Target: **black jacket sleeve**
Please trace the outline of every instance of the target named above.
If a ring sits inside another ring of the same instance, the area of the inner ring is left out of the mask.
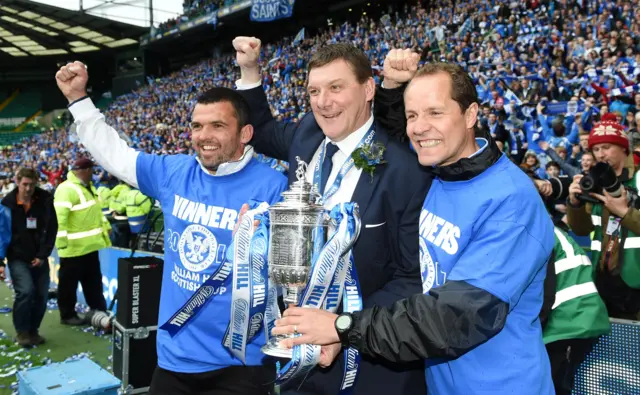
[[[36,254],[36,257],[42,260],[46,260],[52,253],[55,243],[58,227],[57,217],[55,212],[53,196],[47,193],[47,197],[44,202],[45,206],[46,216],[45,220],[46,224],[44,230],[40,235],[39,249]]]
[[[301,123],[280,123],[275,120],[272,115],[271,110],[262,86],[251,89],[238,91],[249,104],[250,112],[249,120],[254,129],[253,137],[250,143],[258,153],[262,153],[270,157],[281,160],[288,161],[288,154],[295,132]]]
[[[354,325],[348,336],[350,344],[366,355],[383,358],[393,362],[410,362],[428,358],[440,358],[448,360],[457,358],[498,334],[504,326],[509,308],[508,304],[486,291],[462,281],[449,281],[442,286],[431,290],[429,294],[421,294],[396,302],[390,310],[376,306],[353,314]]]
[[[547,323],[553,307],[555,301],[557,285],[557,276],[555,270],[555,262],[554,255],[552,252],[547,268],[547,272],[544,284],[543,305],[540,314],[540,319],[543,330]]]
[[[401,215],[397,215],[393,208],[390,199],[386,199],[385,208],[386,218],[389,225],[398,216],[399,220],[396,232],[389,232],[390,241],[389,246],[393,258],[386,266],[392,273],[388,282],[380,289],[366,298],[365,307],[374,305],[390,307],[397,301],[418,293],[422,293],[422,282],[420,277],[419,256],[419,244],[414,242],[419,239],[419,221],[423,203],[432,182],[431,175],[427,172],[420,172],[420,179],[412,172],[408,179],[412,179],[417,186],[413,195],[406,204]],[[397,188],[403,188],[399,184]]]
[[[406,141],[406,123],[403,96],[406,84],[394,89],[386,89],[379,86],[375,94],[373,111],[376,119],[386,130],[390,136],[400,141]]]

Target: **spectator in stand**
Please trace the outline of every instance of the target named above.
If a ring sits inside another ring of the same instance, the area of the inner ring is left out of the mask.
[[[66,169],[64,164],[59,164],[56,168],[52,166],[50,170],[45,166],[40,170],[47,178],[49,184],[51,184],[55,188],[62,182],[64,174]]]

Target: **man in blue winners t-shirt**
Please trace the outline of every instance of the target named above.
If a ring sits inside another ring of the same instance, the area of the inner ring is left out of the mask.
[[[105,121],[103,116],[86,95],[87,71],[83,63],[75,62],[62,67],[56,76],[58,86],[70,102],[69,108],[76,121],[78,135],[82,143],[107,171],[129,184],[139,188],[142,193],[160,201],[165,221],[165,258],[159,316],[159,324],[166,322],[220,266],[232,241],[232,234],[241,206],[249,200],[263,201],[272,204],[279,200],[281,192],[286,189],[286,178],[280,173],[253,159],[253,149],[248,145],[254,130],[248,123],[249,106],[236,91],[224,88],[213,88],[201,94],[193,110],[191,124],[192,142],[197,156],[177,155],[163,156],[140,153],[129,147]],[[227,394],[266,395],[275,376],[262,363],[260,348],[265,342],[264,331],[246,346],[246,365],[234,357],[221,344],[230,318],[231,290],[224,287],[173,339],[165,330],[159,330],[157,340],[158,364],[151,383],[150,395],[204,394],[219,395]]]
[[[293,327],[302,335],[287,344],[308,343],[324,345],[339,343],[354,347],[366,356],[383,358],[397,363],[425,359],[428,394],[439,395],[503,394],[546,395],[554,393],[548,357],[544,346],[540,318],[547,261],[554,245],[554,228],[543,203],[528,177],[501,152],[490,137],[474,139],[474,126],[477,121],[477,94],[471,78],[457,64],[429,63],[420,70],[406,88],[404,98],[407,132],[421,164],[435,175],[431,190],[422,195],[423,207],[419,222],[419,249],[424,293],[399,301],[389,309],[376,306],[353,314],[336,315],[306,308],[290,308],[276,324],[273,334],[293,333]]]

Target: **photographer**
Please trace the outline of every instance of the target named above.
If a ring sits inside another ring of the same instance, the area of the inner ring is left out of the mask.
[[[600,336],[609,333],[610,326],[606,307],[594,284],[594,266],[586,253],[570,235],[567,225],[560,221],[554,221],[555,244],[548,265],[544,286],[543,303],[539,318],[543,329],[543,339],[549,356],[554,387],[557,395],[570,395],[574,387],[576,372]],[[562,193],[563,185],[565,191],[569,188],[564,179],[540,180],[533,172],[526,172],[532,179],[545,203],[549,206],[549,199],[555,199]]]
[[[575,175],[569,188],[568,211],[568,223],[576,235],[589,235],[593,230],[592,245],[592,260],[596,266],[596,286],[606,304],[611,317],[638,320],[640,316],[640,212],[637,208],[637,191],[640,184],[640,174],[635,173],[629,147],[629,141],[620,125],[613,114],[606,114],[600,123],[595,125],[589,137],[588,144],[597,161],[589,176]]]

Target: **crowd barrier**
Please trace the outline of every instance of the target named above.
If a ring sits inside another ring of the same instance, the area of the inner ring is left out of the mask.
[[[601,337],[577,373],[573,394],[578,395],[640,395],[640,322],[616,319],[611,319],[612,329],[609,335]]]

